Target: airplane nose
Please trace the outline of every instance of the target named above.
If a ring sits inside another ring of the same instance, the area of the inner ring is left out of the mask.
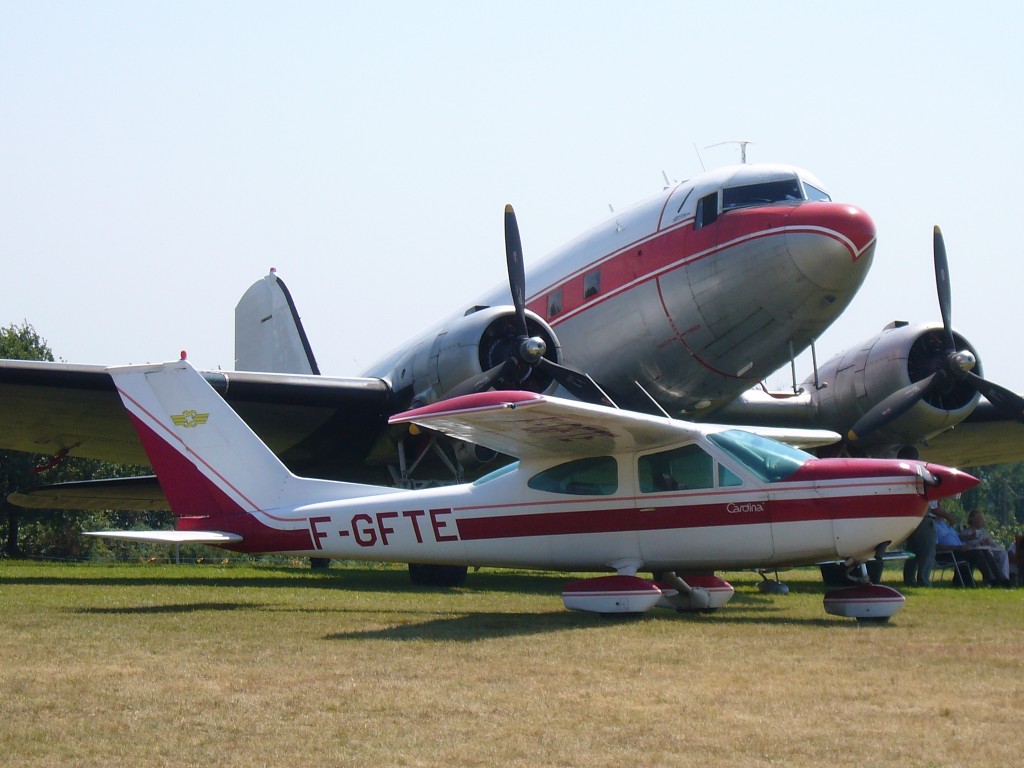
[[[856,206],[826,202],[810,202],[794,207],[786,220],[786,243],[792,259],[799,270],[807,279],[824,290],[843,291],[857,288],[866,275],[874,255],[876,240],[875,224],[866,212]]]
[[[934,484],[926,484],[925,491],[926,498],[933,500],[951,497],[970,489],[979,484],[979,479],[963,471],[941,465],[928,463],[926,467],[927,471],[938,481]]]

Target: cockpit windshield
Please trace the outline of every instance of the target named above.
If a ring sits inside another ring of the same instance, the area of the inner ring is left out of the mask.
[[[738,208],[786,202],[799,202],[806,199],[798,178],[794,176],[787,179],[727,188],[723,189],[722,212]]]
[[[709,440],[724,450],[733,458],[765,482],[776,482],[786,479],[794,473],[807,461],[814,458],[811,454],[783,443],[740,430],[727,430],[708,435]]]

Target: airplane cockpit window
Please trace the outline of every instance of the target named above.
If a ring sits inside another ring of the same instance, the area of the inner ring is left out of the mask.
[[[613,457],[604,456],[580,459],[561,464],[534,475],[527,483],[531,489],[554,493],[574,495],[612,495],[618,490],[618,473],[617,462]]]
[[[807,199],[813,201],[818,201],[831,202],[831,198],[829,194],[804,180],[803,184],[807,195]]]
[[[678,490],[714,488],[714,459],[698,445],[692,444],[683,447],[657,453],[641,456],[638,461],[638,474],[641,493],[655,493]]]
[[[786,202],[799,202],[805,199],[799,179],[795,176],[789,179],[728,188],[723,190],[722,212],[739,208]]]
[[[713,223],[718,219],[718,193],[714,192],[699,199],[697,203],[695,216],[694,229],[700,229]]]
[[[765,482],[777,482],[785,479],[794,473],[807,461],[814,458],[811,454],[783,443],[740,430],[727,430],[708,435],[708,439]]]

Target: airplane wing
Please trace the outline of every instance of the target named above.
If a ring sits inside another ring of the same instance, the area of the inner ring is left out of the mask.
[[[388,385],[380,379],[333,378],[323,376],[219,371],[203,373],[204,377],[293,472],[335,479],[360,481],[366,457],[386,426],[387,415],[395,410]],[[113,462],[145,466],[149,463],[105,367],[59,363],[0,360],[0,448],[52,455],[61,453]]]
[[[1007,416],[983,397],[975,408],[963,421],[941,433],[917,444],[921,460],[961,468],[1024,461],[1024,423]],[[750,390],[732,402],[715,412],[713,417],[717,422],[738,425],[768,425],[798,429],[821,422],[818,408],[807,392],[797,396],[772,394],[757,390]],[[839,431],[846,431],[850,425],[830,424]]]
[[[983,400],[965,420],[952,429],[928,440],[919,446],[922,460],[963,468],[985,465],[1018,462],[1024,460],[1024,423],[1011,419],[1000,413],[996,407]]]
[[[518,458],[544,458],[561,455],[580,457],[641,450],[686,442],[706,432],[707,426],[526,392],[508,391],[491,391],[455,398],[393,416],[389,421],[393,424],[411,423]],[[799,433],[805,441],[836,442],[838,434],[821,430],[767,430],[777,439],[784,434],[795,439]]]
[[[155,475],[71,482],[39,486],[15,492],[8,496],[9,501],[19,507],[41,509],[139,511],[170,511],[170,506]]]

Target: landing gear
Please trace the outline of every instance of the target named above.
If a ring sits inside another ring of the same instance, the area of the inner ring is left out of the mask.
[[[895,589],[871,582],[868,568],[863,564],[851,560],[845,565],[847,578],[859,583],[855,586],[836,589],[826,593],[823,599],[824,611],[832,615],[854,618],[861,622],[885,623],[893,615],[905,606],[905,597]],[[875,558],[880,562],[882,553],[888,542],[879,545]]]
[[[758,586],[759,591],[765,594],[778,595],[786,595],[790,592],[788,585],[780,581],[777,570],[775,573],[775,579],[769,579],[764,570],[758,572],[762,579]]]

